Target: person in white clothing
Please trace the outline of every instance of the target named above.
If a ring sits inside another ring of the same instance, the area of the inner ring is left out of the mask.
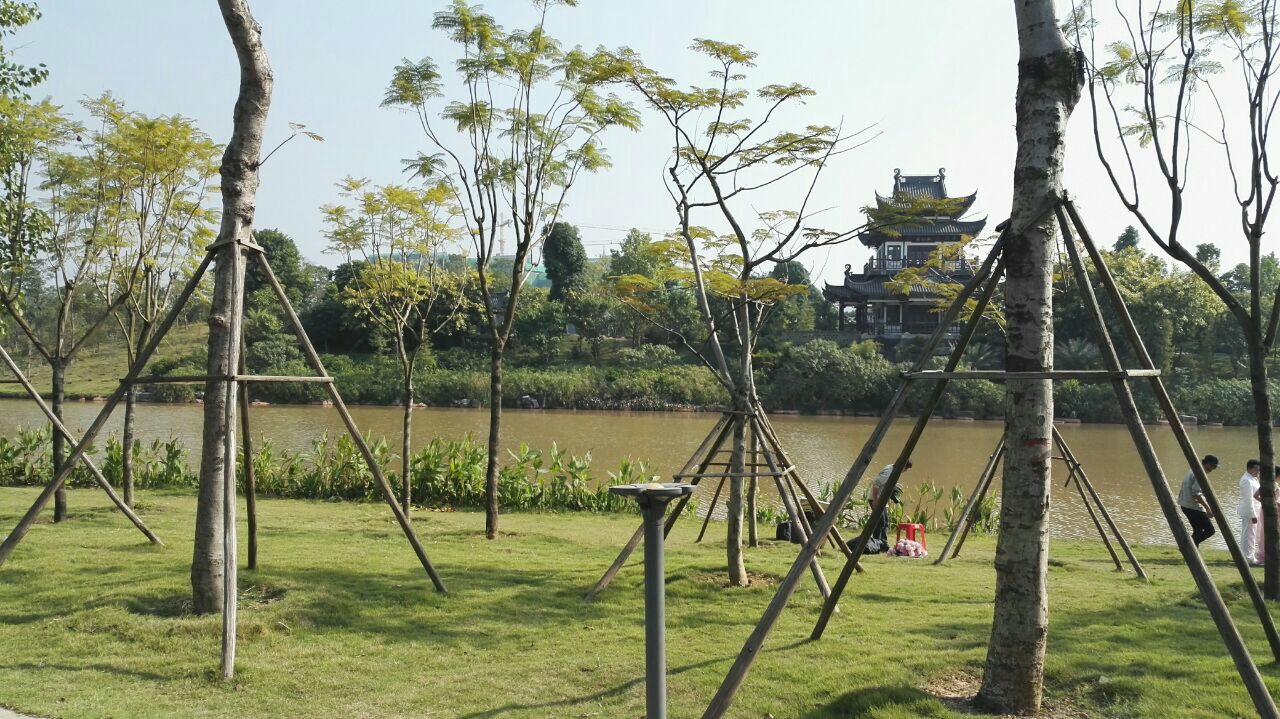
[[[1239,483],[1239,491],[1238,516],[1241,522],[1240,539],[1242,551],[1246,560],[1255,565],[1259,564],[1257,549],[1261,514],[1261,503],[1254,497],[1260,488],[1259,477],[1262,464],[1257,460],[1248,460],[1246,471],[1241,477]]]

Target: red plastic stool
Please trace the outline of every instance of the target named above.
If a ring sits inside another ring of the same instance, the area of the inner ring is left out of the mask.
[[[895,544],[902,539],[904,529],[907,534],[907,539],[919,542],[923,548],[927,548],[925,525],[918,523],[899,523],[897,527],[897,535],[895,540]]]

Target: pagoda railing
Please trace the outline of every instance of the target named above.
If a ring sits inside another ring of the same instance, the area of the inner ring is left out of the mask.
[[[909,322],[905,324],[898,322],[875,322],[874,334],[879,337],[896,338],[908,334],[920,336],[929,336],[936,327],[936,323],[922,322]],[[950,339],[957,337],[963,328],[962,322],[950,326],[947,330],[946,337]]]
[[[874,257],[867,261],[864,267],[864,274],[876,271],[897,271],[912,267],[923,267],[929,262],[929,258],[915,257],[893,259]],[[939,266],[939,270],[945,273],[972,272],[973,265],[966,259],[944,260]]]

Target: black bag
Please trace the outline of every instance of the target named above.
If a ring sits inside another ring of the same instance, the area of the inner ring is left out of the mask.
[[[776,527],[775,534],[775,540],[784,541],[789,541],[791,537],[791,522],[779,522]]]

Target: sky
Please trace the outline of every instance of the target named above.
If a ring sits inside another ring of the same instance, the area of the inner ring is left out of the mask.
[[[663,74],[688,83],[704,83],[708,65],[687,47],[698,37],[741,43],[759,54],[749,82],[802,82],[818,94],[785,119],[793,126],[815,123],[872,128],[870,142],[836,160],[824,175],[812,206],[826,208],[820,222],[830,229],[856,228],[876,192],[889,193],[895,168],[906,174],[932,174],[945,167],[951,195],[979,194],[971,217],[989,216],[988,231],[1007,216],[1011,197],[1017,50],[1013,3],[1006,0],[809,0],[787,3],[764,0],[582,0],[579,7],[554,10],[547,28],[567,46],[631,47]],[[302,123],[325,138],[323,144],[297,139],[263,166],[256,225],[287,232],[310,260],[332,266],[341,260],[326,252],[319,206],[338,200],[335,182],[349,175],[381,183],[408,183],[399,161],[428,147],[413,116],[378,107],[393,67],[404,58],[432,57],[447,66],[454,56],[449,41],[431,26],[432,13],[445,7],[446,0],[253,0],[275,76],[267,148],[289,136],[288,122]],[[229,139],[239,68],[214,0],[42,0],[43,18],[9,41],[21,62],[47,64],[51,76],[36,91],[73,110],[80,99],[110,91],[133,111],[187,116],[219,143]],[[633,227],[659,234],[673,227],[674,211],[660,179],[670,150],[659,118],[648,112],[641,132],[611,131],[604,140],[613,168],[583,178],[573,190],[563,218],[579,227],[589,256],[605,255]],[[1110,244],[1131,221],[1102,171],[1094,150],[1088,104],[1082,101],[1069,126],[1066,183],[1097,240]],[[1218,242],[1227,266],[1246,259],[1224,167],[1207,143],[1199,148],[1206,158],[1192,178],[1184,243]],[[870,251],[855,242],[805,256],[815,278],[836,282],[845,263],[860,267]],[[533,18],[528,0],[491,0],[483,6],[507,28],[527,26]],[[755,209],[784,209],[794,197],[783,190],[753,202]],[[1143,198],[1159,197],[1159,187],[1152,185]]]

